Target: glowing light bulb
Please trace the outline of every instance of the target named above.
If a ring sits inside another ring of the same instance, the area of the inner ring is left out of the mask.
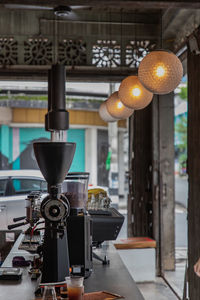
[[[141,95],[141,91],[140,88],[136,87],[134,89],[133,87],[132,94],[133,96],[138,97]]]
[[[107,100],[103,102],[100,106],[99,110],[99,114],[101,118],[104,122],[113,122],[117,121],[117,119],[113,117],[109,114],[107,110],[106,105]]]
[[[140,82],[137,76],[133,75],[125,78],[121,83],[119,89],[118,95],[123,105],[129,108],[136,110],[145,108],[151,101],[153,96],[153,94],[146,89]]]
[[[162,66],[158,66],[156,69],[156,76],[159,77],[163,77],[164,76],[166,72],[165,73],[165,68]]]
[[[108,99],[107,98],[106,105],[107,111],[111,116],[112,117],[116,119],[125,119],[131,116],[132,115],[134,110],[125,106],[121,101],[119,98],[118,93],[119,92],[116,92],[112,93]]]
[[[182,64],[178,57],[174,54],[168,51],[164,50],[155,50],[146,55],[140,63],[138,70],[138,76],[141,83],[145,88],[153,93],[158,94],[167,94],[173,91],[177,87],[180,82],[183,75],[183,69]]]
[[[117,104],[117,108],[120,109],[124,106],[123,105],[121,101],[118,101]]]

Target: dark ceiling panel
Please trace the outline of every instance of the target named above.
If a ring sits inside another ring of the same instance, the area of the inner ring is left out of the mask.
[[[31,5],[36,5],[45,7],[54,7],[60,5],[77,6],[106,7],[115,7],[117,6],[123,8],[143,8],[147,9],[151,8],[158,9],[165,9],[173,7],[184,8],[200,8],[200,2],[194,0],[190,1],[186,0],[167,0],[163,1],[153,0],[149,1],[143,0],[138,1],[130,0],[100,0],[102,1],[96,0],[67,0],[69,1],[61,0],[46,0],[48,1],[42,0],[44,1],[38,0],[29,1],[30,6]],[[27,1],[25,0],[14,0],[6,1],[2,0],[1,3],[4,4],[14,4],[27,5]]]

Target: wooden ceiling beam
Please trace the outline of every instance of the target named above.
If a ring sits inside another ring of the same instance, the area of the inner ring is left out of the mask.
[[[179,8],[188,8],[192,9],[192,8],[196,9],[200,8],[200,0],[190,0],[192,1],[184,0],[167,0],[163,1],[153,0],[149,1],[145,0],[135,1],[137,0],[100,0],[102,1],[96,0],[42,0],[44,1],[38,0],[34,0],[27,2],[27,0],[1,0],[1,5],[10,4],[15,5],[13,4],[28,5],[49,6],[54,7],[59,5],[68,6],[80,6],[103,7],[107,7],[135,9],[156,9]]]

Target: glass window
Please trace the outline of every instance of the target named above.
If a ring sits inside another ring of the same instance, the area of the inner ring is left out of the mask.
[[[12,180],[14,188],[15,188],[15,193],[18,194],[27,194],[31,192],[32,191],[47,191],[47,184],[44,180],[40,179],[28,178],[13,178]]]

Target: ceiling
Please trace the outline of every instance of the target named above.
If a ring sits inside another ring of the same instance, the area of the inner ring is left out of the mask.
[[[149,48],[154,47],[158,48],[163,47],[179,54],[184,62],[186,58],[185,45],[189,35],[200,25],[200,2],[183,0],[165,1],[159,1],[103,0],[75,0],[59,1],[55,0],[41,1],[37,0],[33,1],[17,0],[7,1],[1,0],[0,7],[0,78],[14,77],[44,78],[50,65],[58,60],[59,54],[67,66],[71,80],[93,80],[95,75],[96,80],[104,81],[112,76],[112,81],[119,81],[124,77],[137,71],[137,66],[130,60],[130,55],[139,55],[135,49],[137,44],[138,49],[145,48],[144,41],[149,41]],[[59,6],[65,6],[70,7],[67,15],[60,17],[55,15],[55,9]],[[78,52],[78,61],[72,60]],[[43,54],[47,59],[42,59]],[[107,57],[107,61],[101,56]]]

